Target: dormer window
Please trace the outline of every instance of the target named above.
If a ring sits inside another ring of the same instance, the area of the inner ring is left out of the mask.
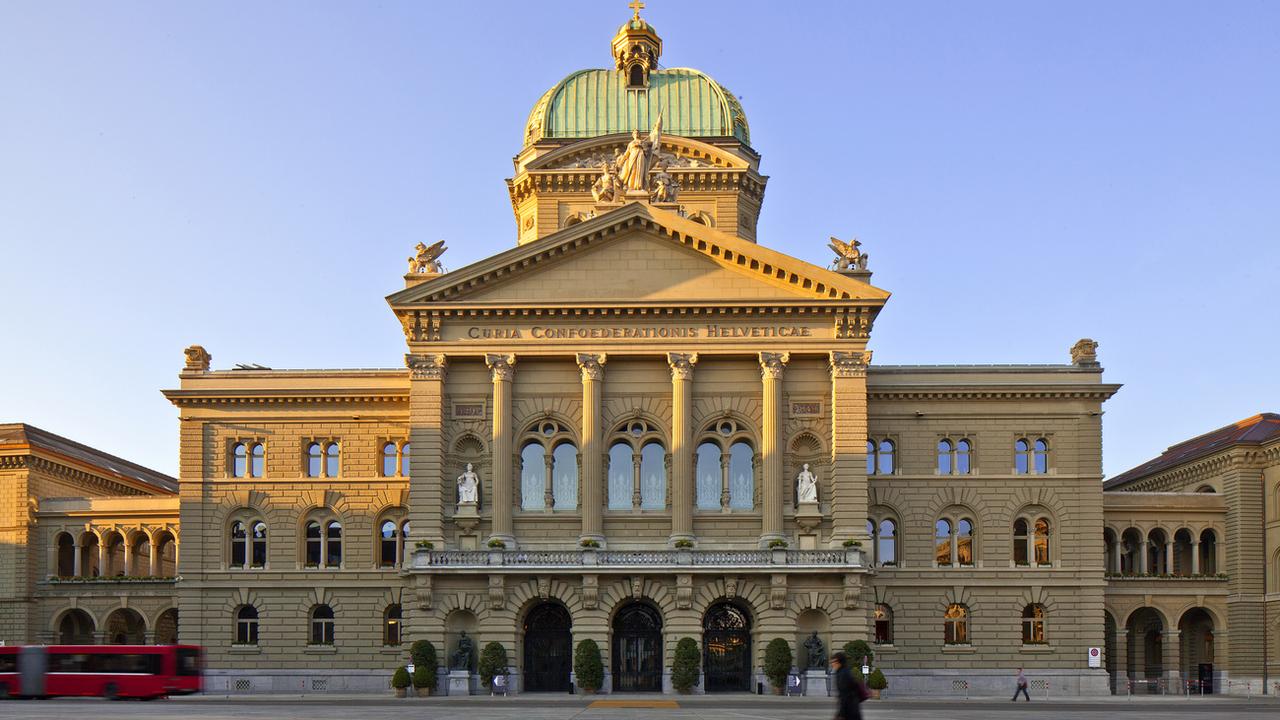
[[[641,64],[634,64],[630,66],[628,73],[628,89],[641,89],[647,86],[644,69]]]

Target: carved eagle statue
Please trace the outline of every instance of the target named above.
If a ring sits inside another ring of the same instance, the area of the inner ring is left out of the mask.
[[[832,236],[829,243],[829,248],[836,253],[837,257],[833,264],[835,270],[847,270],[852,268],[865,269],[867,257],[858,249],[861,245],[860,241],[854,238],[846,242]]]
[[[447,249],[445,241],[441,240],[429,246],[419,241],[415,248],[416,255],[408,259],[410,267],[410,273],[435,274],[444,272],[444,268],[439,259]]]

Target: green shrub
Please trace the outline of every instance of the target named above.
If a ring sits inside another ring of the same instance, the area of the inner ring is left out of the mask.
[[[843,650],[848,657],[852,666],[862,666],[864,656],[868,665],[874,664],[874,653],[870,645],[865,640],[856,640],[845,644]]]
[[[872,672],[867,681],[868,687],[875,690],[882,690],[887,688],[887,680],[879,668],[875,668]]]
[[[491,688],[492,680],[494,676],[506,673],[508,662],[506,650],[499,642],[494,641],[487,644],[481,652],[478,668],[482,684],[487,688]]]
[[[680,549],[690,549],[694,547],[693,541],[686,538],[681,538],[676,540],[673,544],[675,548]]]
[[[488,541],[487,546],[491,549],[506,549],[506,542],[499,538],[493,538]]]
[[[674,688],[681,693],[687,693],[699,683],[701,654],[696,640],[690,637],[684,637],[679,640],[675,648],[672,669],[672,677],[671,681]]]
[[[392,687],[396,689],[405,689],[410,685],[411,681],[409,673],[405,666],[399,666],[394,673],[391,682]]]
[[[778,538],[774,538],[768,542],[768,548],[772,550],[773,549],[786,549],[789,544],[785,539]]]
[[[579,687],[588,692],[594,692],[600,689],[603,683],[603,675],[604,671],[599,647],[595,641],[589,638],[581,641],[576,648],[574,656],[574,670],[576,681]]]
[[[412,675],[413,684],[414,688],[430,688],[434,690],[437,683],[437,672],[438,660],[434,646],[429,640],[418,640],[411,645],[410,654],[415,668]]]
[[[784,687],[793,662],[793,655],[789,644],[784,638],[776,638],[767,645],[764,662],[764,670],[766,675],[775,689],[779,689]]]

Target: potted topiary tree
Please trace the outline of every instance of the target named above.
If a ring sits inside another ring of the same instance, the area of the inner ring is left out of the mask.
[[[395,691],[396,698],[404,698],[407,694],[407,689],[411,682],[409,673],[406,667],[400,666],[395,671],[391,680],[391,684]]]
[[[574,673],[577,685],[586,694],[594,694],[603,686],[603,666],[599,647],[595,641],[589,638],[581,641],[576,648],[574,656]]]
[[[860,667],[864,662],[868,665],[872,664],[874,660],[874,652],[870,645],[863,640],[855,640],[845,644],[843,650],[848,657],[853,666],[857,667],[860,672]]]
[[[766,647],[764,662],[764,671],[771,684],[774,694],[782,694],[793,660],[792,652],[789,644],[784,638],[774,638]]]
[[[437,681],[437,672],[438,660],[434,646],[429,640],[418,640],[411,645],[410,653],[414,666],[412,677],[413,686],[417,691],[419,697],[429,696],[435,689]]]
[[[498,642],[494,641],[487,644],[483,649],[480,656],[478,669],[482,685],[492,691],[492,680],[497,675],[505,675],[508,663],[507,654],[504,647]]]
[[[671,681],[674,688],[682,694],[687,694],[699,683],[701,654],[698,647],[697,641],[690,637],[684,637],[678,641],[674,653]]]
[[[881,695],[881,691],[887,688],[887,680],[880,669],[876,668],[872,672],[868,678],[867,683],[872,699],[880,699]]]

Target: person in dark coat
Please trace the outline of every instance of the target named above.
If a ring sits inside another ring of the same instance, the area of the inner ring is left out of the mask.
[[[844,652],[835,652],[831,658],[831,665],[834,672],[834,679],[837,692],[837,708],[835,720],[861,720],[860,705],[867,695],[866,691],[862,689],[861,684],[853,675],[849,666],[850,660]]]

